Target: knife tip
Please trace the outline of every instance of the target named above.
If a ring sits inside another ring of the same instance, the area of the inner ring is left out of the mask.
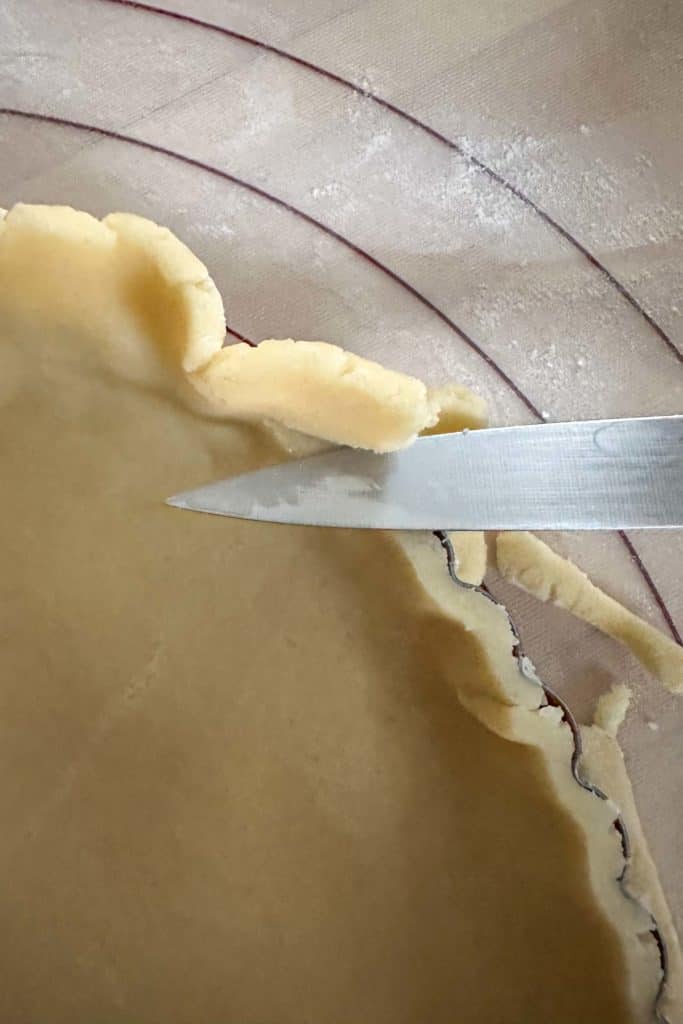
[[[176,494],[165,499],[165,504],[172,507],[189,510],[189,505],[184,495],[182,494]]]

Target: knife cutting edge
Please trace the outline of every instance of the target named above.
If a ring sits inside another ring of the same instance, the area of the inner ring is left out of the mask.
[[[495,428],[421,437],[409,448],[383,455],[344,448],[215,482],[169,498],[168,504],[183,509],[233,517],[281,523],[322,526],[406,530],[585,530],[673,528],[683,526],[683,415],[605,420]]]

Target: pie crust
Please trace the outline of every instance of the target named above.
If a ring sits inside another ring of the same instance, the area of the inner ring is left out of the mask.
[[[596,725],[587,730],[584,774],[618,797],[632,838],[638,900],[631,897],[616,804],[577,782],[572,725],[516,656],[516,639],[504,609],[449,573],[443,538],[273,526],[179,512],[164,505],[166,495],[290,456],[299,435],[259,422],[264,415],[328,439],[382,448],[402,443],[437,419],[446,403],[410,379],[320,348],[270,342],[283,377],[229,380],[231,362],[266,360],[264,354],[223,354],[222,302],[203,265],[169,232],[129,214],[96,219],[66,208],[18,206],[0,224],[0,516],[3,544],[0,602],[3,769],[0,779],[3,878],[1,1020],[13,1021],[244,1024],[374,1024],[639,1022],[651,1019],[663,979],[652,911],[667,937],[669,1012],[678,975],[676,938],[639,826],[615,739]],[[476,583],[483,571],[483,540],[460,543],[463,574]],[[485,415],[461,393],[463,415]],[[313,401],[325,385],[325,408]]]

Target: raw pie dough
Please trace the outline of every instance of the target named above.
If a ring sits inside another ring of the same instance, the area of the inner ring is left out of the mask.
[[[624,864],[613,804],[580,787],[571,774],[572,736],[560,713],[518,669],[507,614],[484,595],[449,579],[444,553],[434,538],[276,527],[179,512],[164,505],[165,495],[288,456],[280,434],[258,422],[263,415],[332,440],[392,448],[450,411],[480,419],[484,412],[464,394],[433,395],[418,383],[345,355],[271,342],[277,365],[269,389],[256,352],[222,353],[223,307],[203,265],[168,232],[136,217],[115,214],[102,222],[64,208],[16,207],[0,227],[0,444],[2,560],[0,583],[2,769],[0,779],[2,895],[0,1019],[15,1024],[109,1022],[183,1024],[426,1024],[649,1021],[662,975],[649,914],[619,883]],[[641,879],[640,896],[665,906],[652,868]],[[240,359],[254,375],[237,389],[231,373]],[[470,551],[470,580],[480,570]]]

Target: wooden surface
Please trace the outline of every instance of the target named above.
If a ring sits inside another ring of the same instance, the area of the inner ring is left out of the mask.
[[[208,264],[224,296],[231,328],[250,339],[288,335],[334,341],[436,382],[455,376],[488,397],[495,422],[680,412],[683,408],[682,334],[683,287],[683,139],[679,121],[683,50],[683,4],[661,0],[450,0],[359,2],[355,0],[177,0],[159,4],[180,18],[111,0],[5,0],[0,9],[0,107],[15,111],[0,115],[0,205],[25,201],[68,203],[101,215],[116,208],[135,211],[171,226]],[[640,812],[679,927],[683,924],[682,814],[683,710],[620,647],[557,610],[544,608],[493,578],[492,589],[511,607],[525,646],[544,679],[587,721],[596,695],[616,680],[632,685],[637,699],[622,735]],[[683,629],[682,535],[633,534],[628,545],[618,536],[552,538],[600,584],[663,630]]]

